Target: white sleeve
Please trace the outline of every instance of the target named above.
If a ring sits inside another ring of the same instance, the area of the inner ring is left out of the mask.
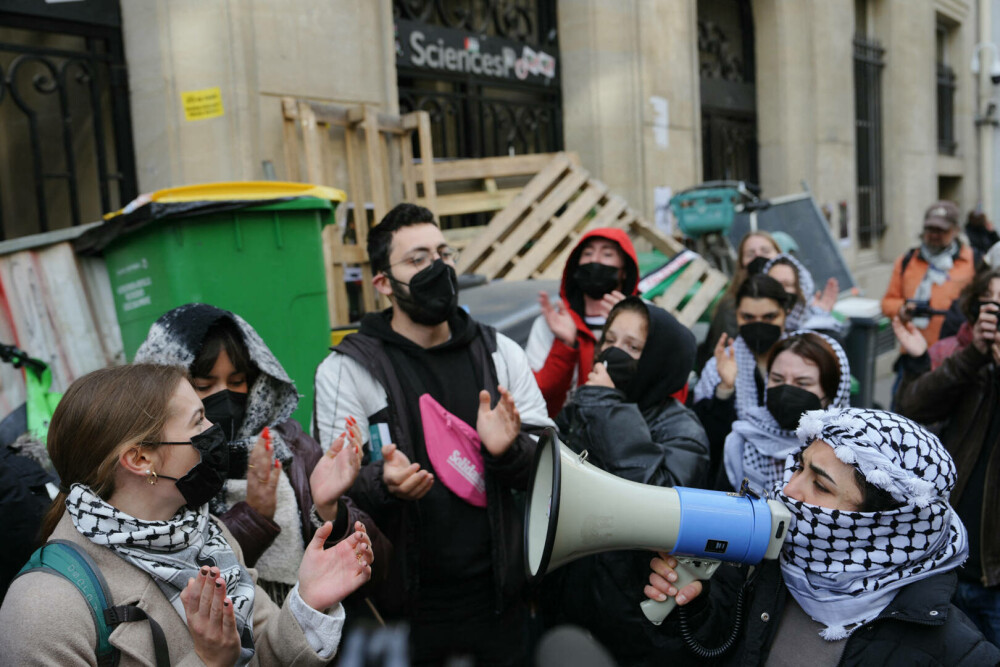
[[[323,660],[329,660],[335,655],[340,642],[346,614],[343,606],[339,603],[325,614],[308,606],[300,596],[298,582],[287,596],[290,610],[303,631],[308,643],[315,653]]]
[[[361,428],[363,441],[367,443],[369,439],[368,417],[387,406],[387,398],[384,390],[365,368],[353,359],[343,354],[332,352],[318,367],[315,379],[314,429],[319,443],[324,452],[328,450],[335,437],[346,430],[346,420],[348,416],[353,416]]]
[[[526,358],[531,370],[536,372],[542,369],[554,343],[555,337],[544,318],[541,314],[533,322],[525,348]]]
[[[494,360],[500,382],[508,389],[512,396],[523,423],[535,426],[554,426],[554,422],[549,418],[546,404],[528,362],[525,352],[512,340],[503,334],[497,333],[497,351],[494,356]]]

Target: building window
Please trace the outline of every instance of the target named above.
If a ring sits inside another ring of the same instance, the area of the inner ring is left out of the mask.
[[[881,73],[884,66],[884,50],[878,42],[859,32],[854,39],[854,71],[857,181],[858,199],[858,241],[861,248],[868,249],[885,234],[883,203],[881,95]]]
[[[956,155],[957,143],[955,139],[954,104],[956,85],[956,76],[954,70],[949,66],[947,56],[948,34],[948,26],[938,23],[936,30],[936,55],[937,109],[937,133],[938,153],[944,155]]]

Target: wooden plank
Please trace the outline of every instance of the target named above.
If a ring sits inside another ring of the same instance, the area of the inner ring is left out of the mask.
[[[655,249],[659,250],[669,257],[675,256],[686,249],[684,245],[675,239],[664,234],[649,223],[643,219],[639,218],[630,225],[630,231],[634,236],[638,236],[645,239],[650,242]]]
[[[495,193],[485,192],[477,192],[443,195],[438,196],[435,212],[438,217],[475,213],[499,211],[506,207],[521,192],[523,188],[498,189]],[[419,205],[431,208],[426,198],[418,197],[412,200]]]
[[[367,198],[365,194],[364,173],[362,163],[362,149],[358,135],[358,130],[354,127],[350,127],[345,130],[345,143],[347,158],[350,198],[353,204],[353,208],[350,212],[353,216],[355,228],[362,226],[367,227]]]
[[[708,263],[699,257],[688,263],[680,274],[661,296],[655,299],[655,304],[675,314],[677,307],[696,283],[704,277],[709,267]]]
[[[325,185],[326,181],[323,170],[321,144],[316,117],[307,103],[299,102],[299,113],[302,130],[306,169],[306,181],[312,183]]]
[[[411,136],[404,136],[400,143],[400,147],[402,166],[402,176],[404,195],[404,199],[409,202],[417,202],[419,198],[417,184],[417,171],[414,164],[413,148]]]
[[[607,186],[597,181],[591,180],[580,194],[550,226],[541,238],[536,241],[515,266],[504,277],[509,280],[524,280],[530,278],[547,257],[553,253],[569,233],[573,231],[607,192]]]
[[[377,116],[373,109],[366,106],[364,110],[364,119],[362,123],[365,139],[365,145],[368,165],[369,185],[372,195],[371,200],[374,206],[376,225],[389,211],[389,194],[385,174],[382,167],[383,163],[382,154],[380,148],[380,133]],[[356,225],[356,232],[360,241],[360,229],[362,225]]]
[[[558,183],[534,208],[528,215],[517,224],[497,248],[485,260],[477,269],[477,273],[483,274],[492,279],[502,272],[506,264],[518,256],[527,242],[536,236],[538,232],[585,184],[590,175],[584,170],[573,168]]]
[[[424,197],[427,203],[425,207],[436,213],[437,204],[436,173],[436,168],[433,157],[433,145],[429,113],[425,111],[416,112],[418,141],[421,158],[421,167],[419,173],[423,187]]]
[[[463,252],[457,269],[459,273],[466,273],[475,268],[495,241],[522,217],[524,213],[539,197],[547,191],[550,187],[571,165],[565,155],[559,154],[534,177],[507,207],[497,213],[490,222],[483,234],[472,241]]]
[[[299,143],[297,125],[295,120],[286,118],[283,122],[283,151],[286,168],[286,177],[289,182],[298,182],[300,178],[299,173]]]
[[[286,96],[281,98],[282,112],[285,120],[298,120],[298,115],[297,101],[295,98]]]
[[[573,231],[567,235],[567,244],[542,268],[531,276],[537,279],[557,279],[561,278],[564,266],[580,237],[587,231],[598,228],[612,226],[615,221],[627,207],[627,201],[616,195],[612,195],[595,217],[585,225],[583,229]]]
[[[349,311],[347,294],[343,279],[344,275],[341,249],[344,247],[339,237],[340,231],[336,225],[328,225],[323,228],[321,235],[325,270],[328,309],[331,328],[345,324],[349,321]]]
[[[711,304],[728,281],[727,277],[719,271],[711,270],[700,289],[689,301],[677,316],[678,321],[685,326],[692,327],[698,320],[703,313]]]
[[[433,164],[435,182],[444,182],[520,176],[534,174],[540,171],[560,153],[543,153],[503,157],[496,157],[440,161]]]

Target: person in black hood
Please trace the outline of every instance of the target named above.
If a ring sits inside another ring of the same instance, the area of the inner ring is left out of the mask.
[[[685,384],[695,361],[696,342],[692,333],[667,312],[632,296],[618,303],[610,313],[597,348],[593,368],[585,385],[575,390],[556,421],[562,441],[575,452],[588,451],[588,462],[629,481],[660,486],[702,487],[706,482],[709,463],[708,437],[693,413],[671,396]],[[661,664],[668,640],[642,617],[638,604],[643,600],[636,585],[644,582],[650,556],[641,552],[624,551],[599,554],[574,561],[547,576],[542,586],[546,624],[576,623],[586,628],[611,651],[620,665]]]
[[[238,315],[206,304],[193,303],[174,308],[157,319],[136,355],[135,361],[185,367],[193,388],[203,402],[206,419],[222,428],[228,442],[229,473],[223,491],[210,501],[211,511],[220,517],[238,541],[249,564],[259,571],[261,585],[279,605],[297,581],[298,562],[317,528],[327,520],[335,522],[331,542],[350,535],[357,520],[365,524],[373,543],[375,556],[387,557],[390,546],[372,521],[347,498],[340,497],[353,482],[361,465],[360,429],[355,428],[345,444],[344,439],[333,454],[325,457],[319,446],[290,416],[298,406],[298,393],[290,378],[253,327]]]
[[[528,658],[528,610],[524,602],[523,511],[516,493],[526,490],[535,449],[534,429],[552,424],[524,353],[514,341],[473,320],[458,304],[455,253],[447,244],[429,209],[400,203],[372,229],[367,240],[376,289],[393,303],[391,308],[364,316],[358,333],[347,336],[319,366],[316,376],[315,435],[324,449],[343,428],[346,415],[355,415],[370,446],[366,463],[349,494],[392,539],[395,557],[389,565],[390,579],[377,603],[386,619],[409,621],[413,665],[439,665],[456,655],[472,655],[477,665],[524,665]]]

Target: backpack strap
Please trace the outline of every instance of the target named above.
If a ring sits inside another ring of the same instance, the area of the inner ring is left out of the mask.
[[[915,247],[909,250],[903,258],[901,264],[900,272],[901,278],[905,273],[906,269],[911,260],[916,256],[920,249]]]
[[[159,625],[142,610],[134,605],[113,606],[113,600],[106,582],[99,568],[90,556],[74,543],[64,540],[51,540],[35,551],[15,578],[35,570],[39,570],[63,577],[75,586],[87,602],[97,633],[97,643],[95,650],[98,667],[114,667],[119,663],[120,651],[109,642],[114,626],[124,622],[149,620],[153,639],[157,667],[168,667],[170,663],[165,635]]]

